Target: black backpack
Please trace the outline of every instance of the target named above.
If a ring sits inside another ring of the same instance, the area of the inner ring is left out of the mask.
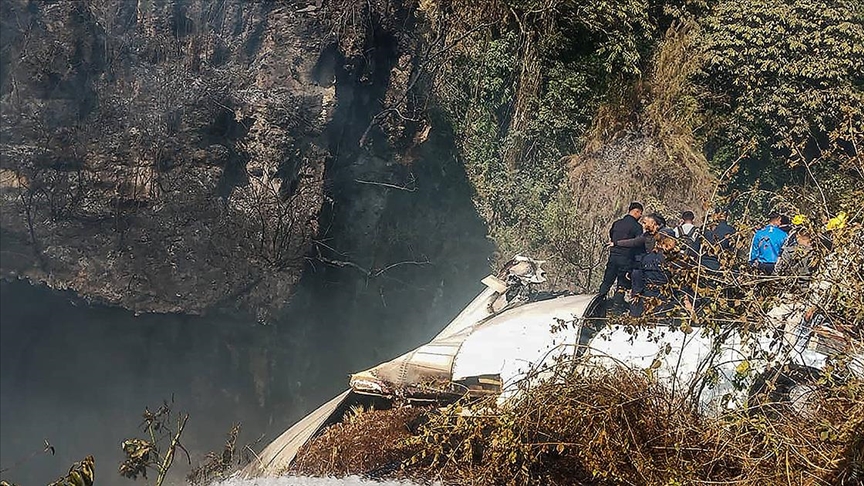
[[[695,225],[691,227],[690,232],[681,232],[681,225],[675,229],[675,235],[679,242],[682,246],[681,250],[688,256],[694,259],[698,258],[699,251],[701,246],[701,236],[697,227]]]

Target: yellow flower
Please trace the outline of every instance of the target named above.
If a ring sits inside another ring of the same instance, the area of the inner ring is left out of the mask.
[[[847,216],[846,212],[841,212],[833,218],[829,219],[829,220],[826,226],[826,230],[831,231],[837,229],[842,229],[845,225],[847,220]]]
[[[801,214],[796,214],[792,219],[792,223],[795,225],[801,225],[807,222],[807,218],[805,215]]]

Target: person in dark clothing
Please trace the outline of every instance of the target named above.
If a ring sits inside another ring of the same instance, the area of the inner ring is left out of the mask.
[[[713,218],[715,222],[707,229],[703,233],[702,241],[705,243],[705,250],[702,258],[702,262],[705,267],[711,270],[718,271],[721,265],[719,256],[724,252],[729,252],[732,248],[732,236],[736,232],[735,228],[728,224],[728,209],[724,208],[720,208],[715,211]]]
[[[634,317],[640,317],[644,312],[647,299],[659,299],[660,301],[654,311],[661,312],[669,307],[665,299],[662,290],[669,283],[670,273],[667,267],[666,255],[675,252],[676,240],[664,233],[657,233],[652,251],[642,257],[638,274],[638,278],[634,278],[632,290],[634,297],[631,302],[630,315]]]
[[[791,220],[786,214],[780,216],[780,221],[779,228],[788,234],[791,230],[792,228],[792,224]]]
[[[776,264],[774,274],[786,277],[790,280],[784,283],[785,287],[801,291],[806,291],[809,285],[812,274],[817,262],[817,258],[813,248],[813,242],[810,233],[805,229],[801,229],[794,235],[794,239],[791,244],[784,245]]]
[[[673,230],[667,227],[666,220],[660,213],[654,212],[656,213],[652,213],[652,218],[656,223],[659,233],[663,233],[670,234]]]
[[[700,228],[695,225],[695,215],[691,210],[682,211],[681,220],[681,224],[674,229],[673,235],[678,241],[678,245],[686,256],[693,262],[698,261],[700,250],[702,237],[700,233]]]
[[[631,283],[627,276],[633,267],[635,254],[645,251],[641,249],[618,247],[613,245],[618,241],[635,238],[644,232],[639,222],[643,211],[643,206],[637,202],[632,202],[628,209],[628,214],[613,223],[609,233],[612,244],[602,283],[598,293],[605,298],[617,279],[618,289],[613,301],[616,305],[623,306],[624,302],[624,292],[631,287]]]
[[[627,239],[609,243],[610,247],[619,247],[635,249],[638,253],[634,256],[634,264],[630,274],[631,287],[635,286],[637,282],[642,280],[641,260],[645,255],[653,250],[655,241],[662,227],[665,226],[665,219],[658,212],[642,217],[640,221],[644,231],[641,235],[635,238]]]
[[[610,242],[610,247],[614,246],[626,248],[644,249],[639,253],[648,253],[653,249],[655,238],[662,227],[660,222],[665,220],[659,214],[653,213],[642,218],[640,222],[643,228],[644,232],[635,238],[620,240],[616,242]]]

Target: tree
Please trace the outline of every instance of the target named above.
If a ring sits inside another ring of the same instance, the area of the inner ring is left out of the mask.
[[[720,166],[755,141],[755,150],[745,166],[750,176],[766,169],[787,173],[777,178],[779,183],[788,178],[785,161],[795,166],[808,166],[818,160],[832,161],[831,167],[847,167],[860,151],[864,129],[864,72],[861,68],[861,60],[864,56],[864,21],[859,4],[846,0],[759,0],[727,1],[719,3],[705,21],[702,45],[706,60],[701,77],[701,84],[706,89],[707,108],[714,116],[708,135],[710,151]]]

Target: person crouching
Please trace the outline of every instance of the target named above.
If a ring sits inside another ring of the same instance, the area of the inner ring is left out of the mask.
[[[659,231],[654,237],[654,245],[650,252],[646,253],[641,259],[639,272],[634,272],[635,277],[632,283],[632,291],[635,297],[631,302],[630,313],[631,317],[640,317],[645,311],[646,301],[654,300],[658,302],[653,308],[655,313],[662,312],[668,309],[668,297],[664,296],[663,289],[669,282],[670,276],[667,264],[667,255],[671,255],[676,249],[676,239]]]

